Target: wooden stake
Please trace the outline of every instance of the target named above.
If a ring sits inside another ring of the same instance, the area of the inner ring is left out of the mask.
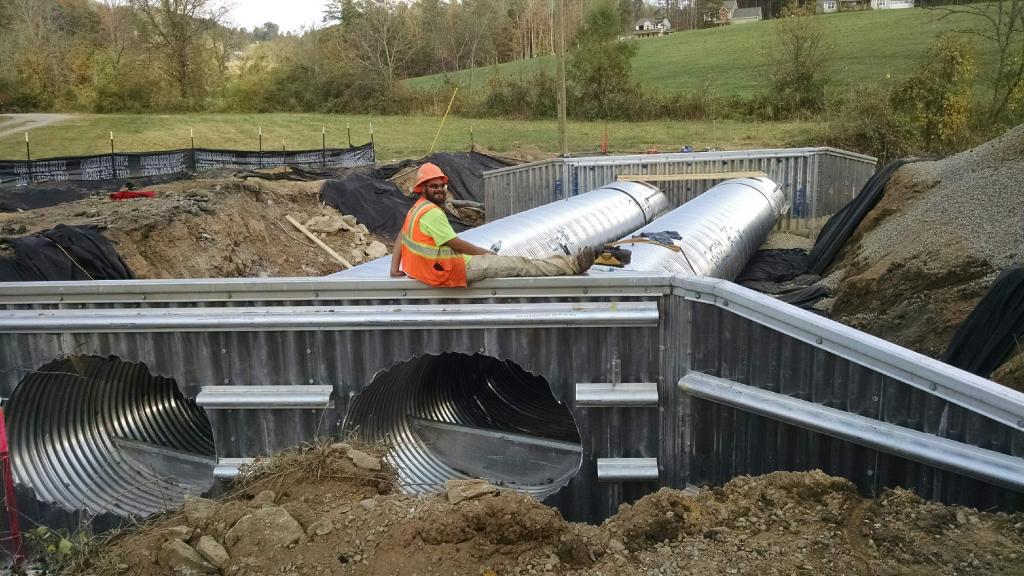
[[[351,264],[322,241],[291,216],[286,214],[286,220],[336,260],[343,265],[346,270],[352,268]]]

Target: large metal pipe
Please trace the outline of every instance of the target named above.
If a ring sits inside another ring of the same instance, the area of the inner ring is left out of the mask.
[[[623,246],[632,251],[630,263],[622,268],[595,266],[591,274],[613,273],[623,270],[695,275],[733,280],[771,233],[784,206],[785,198],[780,187],[768,177],[734,179],[723,182],[637,231],[621,238],[626,240],[644,233],[677,232],[682,239],[672,241],[681,251],[674,251],[658,244],[632,243]]]
[[[541,258],[563,253],[563,246],[572,253],[585,246],[595,246],[613,241],[653,221],[668,208],[668,199],[655,187],[644,183],[628,182],[616,182],[581,195],[568,198],[498,220],[459,234],[460,238],[484,247],[489,247],[500,241],[501,245],[499,253],[503,255]],[[384,257],[333,275],[345,277],[387,277],[391,259]]]

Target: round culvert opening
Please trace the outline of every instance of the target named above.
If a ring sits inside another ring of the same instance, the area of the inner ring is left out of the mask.
[[[583,459],[579,433],[569,409],[555,399],[545,379],[527,372],[514,363],[487,356],[447,353],[435,356],[423,356],[398,365],[378,375],[368,387],[354,399],[345,422],[345,429],[360,439],[371,442],[384,441],[390,446],[390,458],[397,469],[403,487],[412,492],[434,490],[453,478],[478,477],[527,493],[541,500],[558,491],[576,474]]]
[[[109,512],[122,515],[147,515],[181,505],[186,494],[198,495],[212,487],[215,455],[211,426],[204,412],[181,394],[174,380],[151,375],[146,365],[92,356],[81,356],[53,361],[25,377],[16,387],[7,407],[13,469],[17,481],[33,489],[39,500],[57,503],[70,510],[85,509],[92,513]]]

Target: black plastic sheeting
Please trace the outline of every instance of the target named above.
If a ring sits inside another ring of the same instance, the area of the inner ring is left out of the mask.
[[[35,182],[77,180],[98,181],[202,171],[219,168],[254,169],[284,166],[311,167],[349,167],[373,165],[376,160],[372,143],[353,148],[292,151],[244,151],[195,148],[147,153],[117,153],[87,156],[63,157],[29,161],[0,161],[0,184],[22,186]]]
[[[830,295],[827,289],[815,283],[834,261],[840,251],[853,234],[864,218],[877,204],[883,195],[886,184],[900,167],[916,160],[902,159],[888,163],[874,174],[864,185],[855,198],[831,218],[822,229],[810,253],[801,249],[767,250],[758,251],[741,272],[736,282],[747,287],[770,294],[779,299],[806,309],[812,309],[816,302]]]
[[[439,152],[430,154],[418,160],[408,160],[375,168],[374,177],[385,180],[391,178],[400,172],[428,162],[436,164],[449,177],[449,190],[456,199],[473,201],[484,203],[483,176],[484,172],[509,166],[507,162],[478,152],[456,153]]]
[[[853,234],[864,218],[883,196],[885,186],[894,174],[904,165],[913,161],[909,159],[900,159],[887,164],[875,173],[865,184],[854,199],[833,216],[829,220],[822,229],[809,255],[809,263],[808,272],[820,275],[833,263],[839,252]]]
[[[184,174],[151,176],[110,181],[58,181],[34,183],[26,186],[0,186],[0,212],[11,212],[43,208],[83,199],[96,194],[104,194],[118,191],[122,185],[129,184],[133,190],[141,190],[149,186],[184,179]]]
[[[414,161],[410,160],[381,166],[352,169],[339,178],[326,181],[321,193],[321,200],[345,214],[353,215],[373,233],[384,238],[394,238],[400,230],[407,212],[415,202],[415,198],[406,197],[389,179],[406,170],[412,169],[426,162],[432,162],[438,165],[449,178],[449,189],[455,199],[481,202],[483,195],[483,172],[508,166],[505,162],[477,152],[463,153],[435,153]],[[449,221],[456,232],[467,230],[472,226],[448,213]],[[293,177],[304,178],[308,174],[300,172]]]
[[[100,234],[95,226],[75,226],[57,225],[55,228],[31,235],[7,240],[8,244],[15,249],[14,258],[0,258],[0,281],[6,282],[21,281],[56,281],[133,279],[134,275],[117,253],[111,242]]]
[[[1020,346],[1024,346],[1024,265],[1014,265],[1002,271],[986,294],[956,331],[949,346],[940,359],[949,364],[987,378],[1008,359]]]
[[[340,179],[326,181],[321,191],[321,201],[336,208],[343,214],[352,215],[372,233],[387,239],[393,239],[401,229],[407,213],[415,202],[415,198],[406,197],[395,184],[385,180],[376,179],[366,175],[354,173]],[[449,214],[449,221],[456,232],[462,232],[470,227]]]

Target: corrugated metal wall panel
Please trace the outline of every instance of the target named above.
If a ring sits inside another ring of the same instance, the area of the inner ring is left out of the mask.
[[[779,229],[808,232],[816,235],[824,221],[852,199],[874,171],[877,159],[830,148],[802,148],[783,150],[760,150],[674,154],[592,157],[545,160],[484,173],[485,204],[488,220],[494,220],[559,199],[591,190],[616,180],[619,175],[656,175],[751,171],[761,171],[780,184],[791,207],[791,211],[780,219]],[[653,181],[668,197],[673,208],[705,192],[716,184],[718,180]]]
[[[25,374],[57,357],[79,354],[113,355],[146,364],[153,374],[173,378],[188,398],[207,385],[293,385],[328,384],[334,387],[334,409],[320,410],[210,411],[218,456],[227,457],[254,456],[340,432],[352,399],[381,372],[413,357],[450,351],[508,359],[548,381],[557,400],[567,404],[579,428],[584,451],[581,471],[569,485],[549,500],[572,519],[600,520],[619,506],[660,486],[684,487],[687,483],[724,483],[736,475],[817,468],[852,479],[865,493],[876,494],[885,486],[906,485],[925,497],[983,507],[1024,508],[1019,493],[685,394],[675,384],[690,371],[703,372],[781,394],[1010,455],[1024,458],[1024,432],[1007,423],[1005,414],[988,418],[927,392],[884,374],[879,362],[850,360],[852,354],[835,350],[836,324],[815,318],[794,325],[785,305],[721,281],[698,278],[637,277],[628,279],[572,278],[538,281],[533,296],[521,293],[534,284],[526,281],[496,281],[489,288],[459,291],[460,298],[438,298],[434,294],[457,294],[425,290],[402,298],[369,298],[371,282],[331,281],[331,300],[308,301],[305,288],[271,301],[217,301],[208,305],[244,307],[286,303],[380,305],[399,303],[505,303],[658,300],[661,319],[657,328],[541,328],[409,330],[310,330],[283,332],[181,332],[98,334],[0,334],[0,394],[8,396]],[[581,408],[574,405],[576,383],[610,382],[617,371],[623,382],[658,382],[658,408]],[[610,457],[658,457],[660,482],[598,483],[595,460]],[[167,307],[166,303],[145,301],[125,302],[113,297],[109,303],[67,304],[76,307]],[[840,335],[869,351],[888,345],[844,327]],[[626,297],[588,296],[587,292],[614,289],[614,281],[634,286]],[[923,358],[902,368],[927,381],[935,370]],[[992,384],[963,373],[960,385],[978,388]],[[41,292],[39,308],[53,307]],[[915,355],[901,350],[900,358],[910,363]],[[566,295],[546,297],[548,289]],[[770,312],[786,322],[774,324]]]
[[[688,302],[693,350],[690,369],[785,395],[1006,454],[1020,457],[1024,431],[1015,430],[913,387],[711,304]],[[759,474],[776,470],[805,470],[819,468],[827,473],[852,479],[866,494],[878,494],[883,487],[906,486],[925,497],[972,506],[997,506],[1014,509],[1024,504],[1021,494],[898,457],[700,399],[692,399],[691,406],[693,444],[690,482],[719,484],[740,474]]]

